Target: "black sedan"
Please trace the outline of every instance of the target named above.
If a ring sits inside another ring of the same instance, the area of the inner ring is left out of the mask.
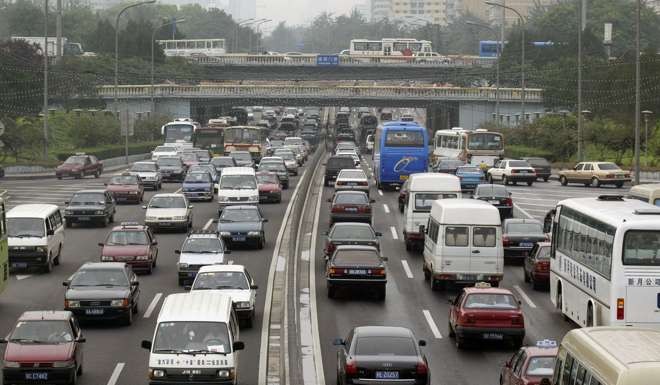
[[[326,241],[324,249],[325,256],[330,256],[336,250],[337,246],[344,245],[353,245],[372,246],[380,250],[380,244],[379,237],[382,236],[382,233],[374,231],[370,224],[353,222],[341,222],[333,225],[330,231],[326,232]]]
[[[486,201],[494,205],[499,210],[501,218],[510,218],[513,214],[513,202],[510,193],[505,186],[501,185],[487,184],[480,184],[475,189],[473,196],[472,198]]]
[[[360,326],[350,331],[346,339],[337,338],[333,344],[339,347],[337,358],[337,384],[343,385],[354,384],[384,384],[389,383],[417,385],[426,385],[431,383],[429,365],[426,357],[420,348],[426,346],[426,342],[422,340],[417,341],[411,330],[401,327],[379,326]]]
[[[66,287],[65,296],[65,310],[71,311],[79,320],[121,320],[124,324],[129,325],[133,322],[133,317],[138,312],[139,283],[135,274],[128,264],[117,262],[102,262],[98,263],[84,263],[71,278],[62,284]]]
[[[213,157],[210,162],[210,164],[214,166],[218,175],[221,175],[222,169],[228,167],[235,167],[238,165],[237,164],[233,157],[229,156],[220,156],[216,157]]]
[[[543,232],[543,227],[540,221],[532,219],[510,218],[503,221],[503,232],[502,239],[505,257],[512,257],[523,258],[527,257],[534,246],[538,242],[549,240]]]
[[[361,222],[372,223],[372,209],[371,204],[375,202],[374,199],[370,200],[366,193],[361,191],[338,191],[333,197],[327,200],[331,203],[330,222],[331,225],[337,222]]]
[[[551,175],[551,166],[550,162],[546,159],[541,157],[525,157],[521,159],[528,162],[530,166],[532,166],[536,172],[537,178],[542,178],[546,182],[548,181]]]
[[[264,223],[269,221],[263,217],[258,206],[246,205],[237,205],[225,207],[218,221],[217,233],[222,237],[224,242],[232,247],[237,244],[254,244],[258,249],[263,249],[265,242],[265,238]]]
[[[65,202],[66,206],[64,211],[65,227],[71,227],[74,223],[79,224],[96,224],[104,226],[114,221],[114,217],[116,210],[116,202],[111,193],[104,190],[82,190],[73,194],[71,200]]]
[[[385,264],[386,258],[381,256],[378,250],[372,246],[338,246],[331,257],[327,261],[326,270],[327,292],[329,298],[334,298],[340,288],[354,289],[362,292],[365,288],[373,290],[380,300],[384,300],[386,296],[387,270]]]
[[[162,181],[175,182],[183,182],[187,172],[187,168],[179,156],[162,156],[158,158],[157,163],[159,169],[162,177]]]

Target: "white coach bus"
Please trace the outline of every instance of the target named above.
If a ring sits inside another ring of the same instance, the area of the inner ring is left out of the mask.
[[[553,228],[550,276],[550,293],[552,302],[564,315],[582,327],[597,326],[635,326],[660,328],[660,209],[643,202],[612,195],[604,195],[599,197],[567,199],[558,203],[553,221]]]
[[[177,40],[158,40],[156,41],[162,48],[166,56],[171,57],[177,56],[180,57],[213,57],[224,56],[226,53],[226,48],[225,39],[179,39]]]

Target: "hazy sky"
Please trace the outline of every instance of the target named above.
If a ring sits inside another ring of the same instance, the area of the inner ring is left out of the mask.
[[[310,22],[316,16],[320,13],[326,11],[335,13],[336,15],[349,12],[354,7],[359,4],[367,4],[369,0],[257,0],[257,16],[273,19],[275,22],[270,24],[274,26],[281,21],[285,21],[289,24],[301,24]]]

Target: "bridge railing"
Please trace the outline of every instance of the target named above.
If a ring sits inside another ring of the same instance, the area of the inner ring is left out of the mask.
[[[407,66],[454,67],[491,67],[494,63],[493,58],[483,58],[475,56],[468,56],[454,55],[439,57],[382,56],[372,56],[338,55],[338,66],[381,66],[388,67]],[[224,56],[216,57],[199,56],[188,59],[198,64],[224,66],[222,65],[269,66],[317,66],[317,60],[318,54],[308,54],[287,56],[283,55],[261,55],[239,54],[228,54]]]
[[[293,97],[308,98],[364,98],[427,99],[491,101],[497,100],[497,89],[485,87],[473,88],[418,86],[409,87],[401,86],[335,86],[313,85],[291,85],[157,85],[153,87],[154,98],[193,98],[272,97],[289,98]],[[117,96],[121,99],[134,99],[147,98],[151,96],[152,89],[150,85],[127,85],[118,87]],[[499,101],[521,101],[522,95],[522,90],[518,88],[500,88],[499,93]],[[525,89],[525,101],[542,103],[542,89]],[[98,96],[111,99],[114,95],[114,86],[102,86],[97,89]]]

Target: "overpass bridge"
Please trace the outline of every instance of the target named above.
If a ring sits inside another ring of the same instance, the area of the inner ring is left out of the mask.
[[[239,105],[343,106],[400,107],[426,108],[431,119],[440,120],[443,126],[475,127],[484,122],[494,118],[497,90],[493,88],[438,87],[430,85],[406,86],[378,85],[363,85],[309,84],[291,82],[266,84],[213,84],[191,85],[124,85],[117,88],[117,96],[120,110],[129,110],[134,112],[153,111],[179,117],[193,116],[201,121],[219,115],[229,107]],[[520,117],[522,93],[519,88],[501,88],[499,92],[500,118],[504,124],[516,125]],[[525,89],[526,116],[528,120],[534,120],[544,113],[542,89]],[[102,86],[97,88],[97,96],[105,101],[108,109],[114,110],[115,86]],[[153,96],[154,105],[150,104]]]

